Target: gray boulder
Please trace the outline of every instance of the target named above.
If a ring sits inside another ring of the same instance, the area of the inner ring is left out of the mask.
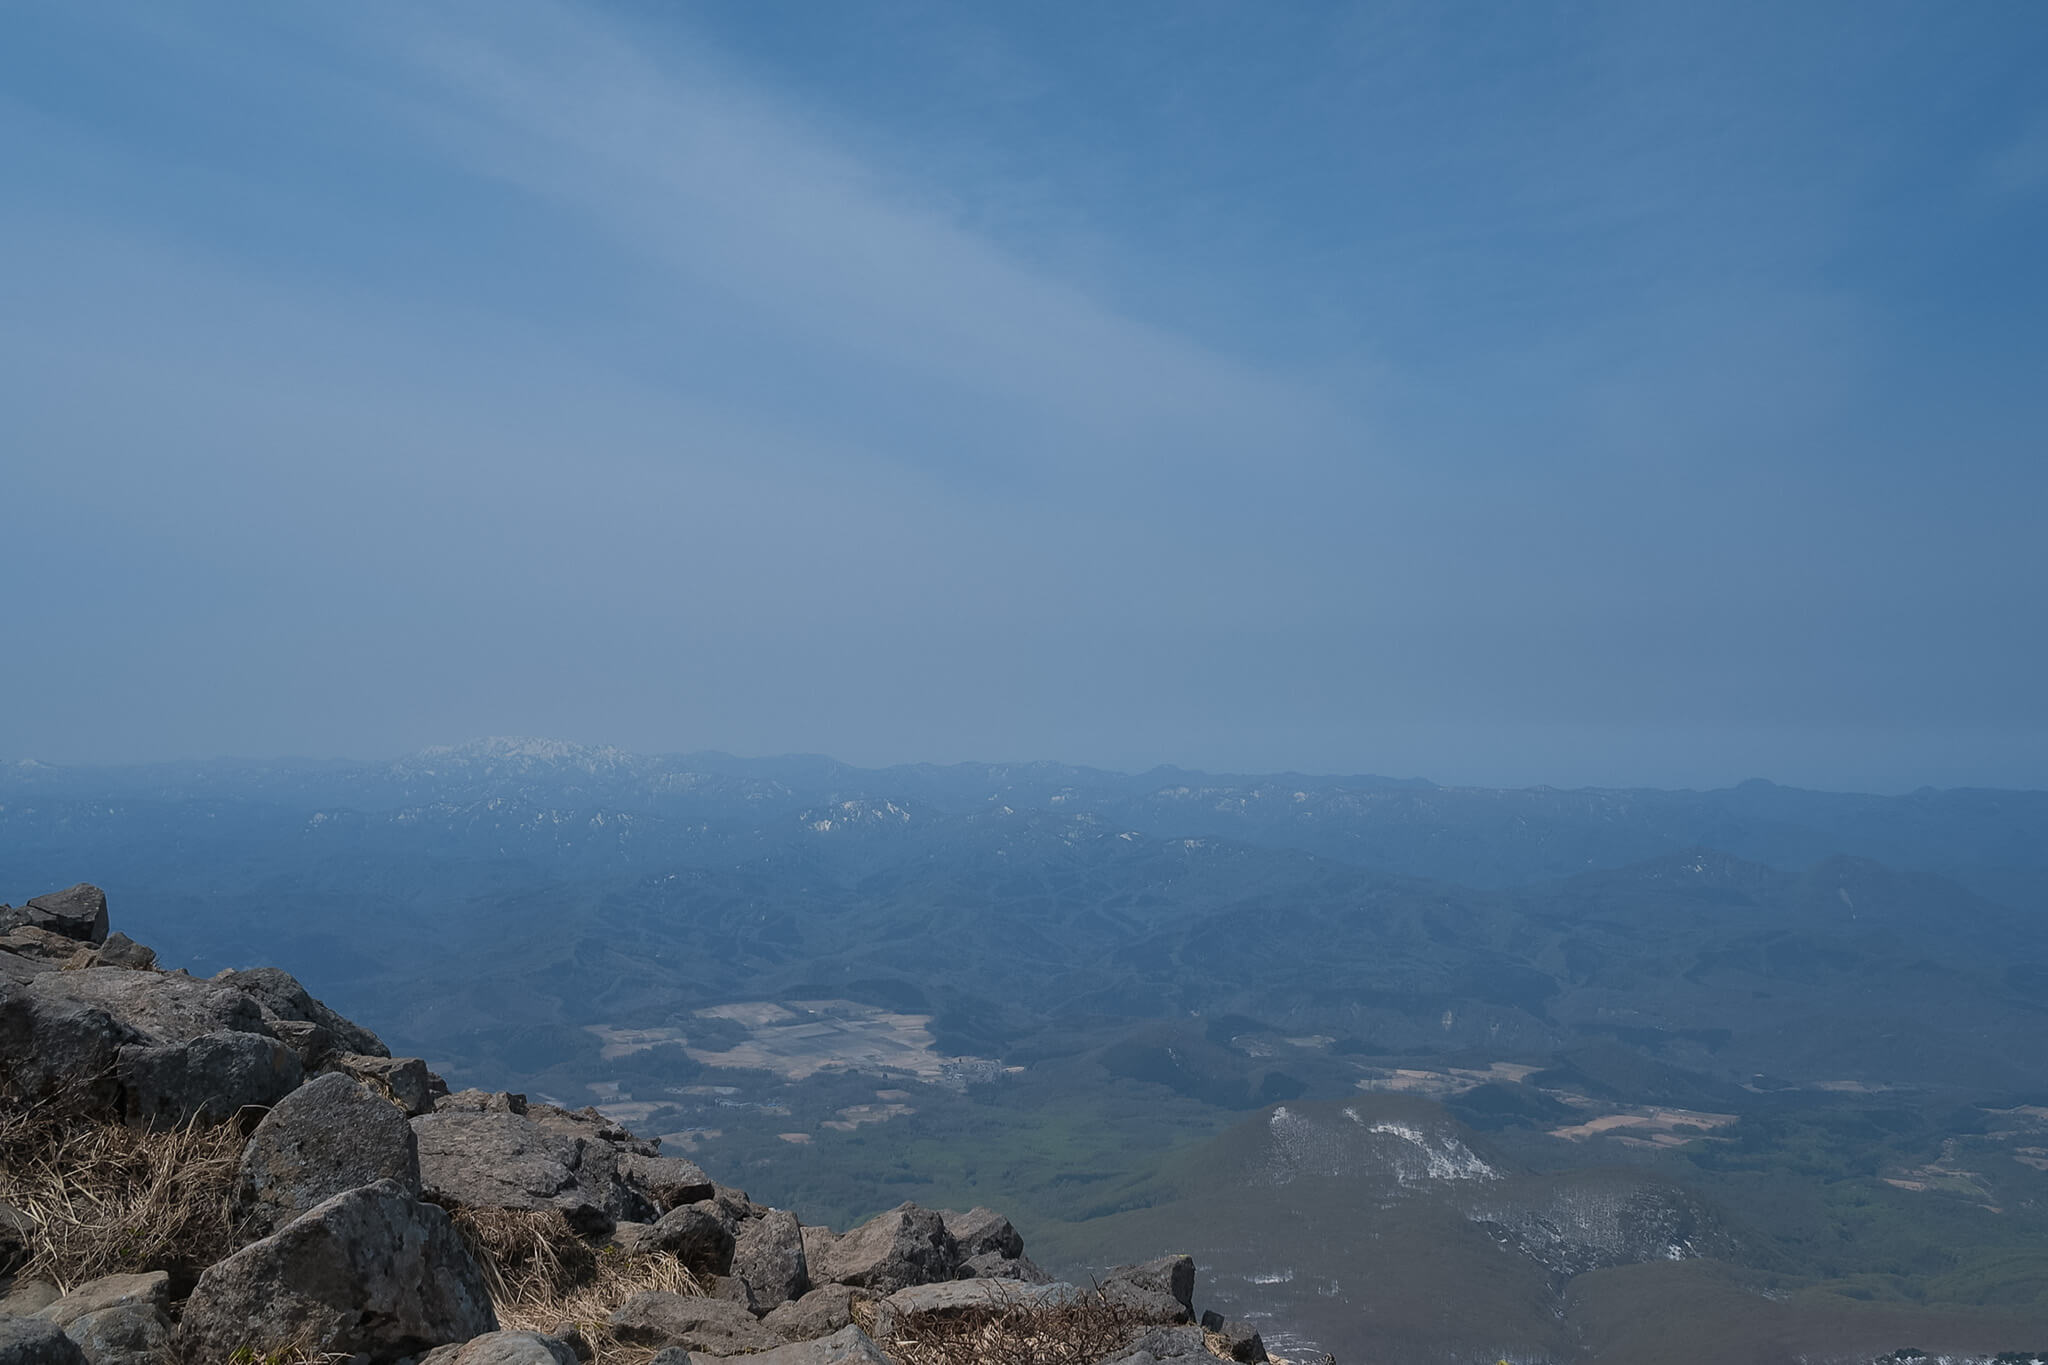
[[[514,1092],[488,1092],[472,1088],[435,1097],[433,1113],[510,1113],[524,1116],[528,1113],[527,1096]]]
[[[416,1138],[403,1112],[342,1073],[317,1076],[280,1100],[259,1123],[242,1151],[235,1204],[249,1236],[266,1236],[334,1195],[385,1179],[396,1181],[409,1195],[417,1196],[422,1188]]]
[[[718,1357],[699,1355],[693,1357],[693,1365],[755,1365],[891,1365],[889,1359],[859,1327],[849,1325],[822,1339],[781,1346],[729,1362]]]
[[[167,1273],[159,1271],[136,1274],[119,1274],[94,1279],[36,1311],[33,1316],[67,1329],[85,1316],[114,1308],[140,1306],[154,1311],[166,1308],[170,1300],[170,1281]]]
[[[259,1353],[297,1348],[364,1355],[379,1365],[417,1354],[448,1342],[463,1342],[498,1329],[482,1272],[443,1211],[418,1201],[396,1181],[385,1180],[326,1200],[277,1233],[253,1243],[205,1270],[187,1303],[179,1331],[179,1342],[188,1359],[223,1360],[244,1344]]]
[[[690,1352],[680,1347],[665,1347],[655,1353],[648,1361],[646,1365],[693,1365],[693,1358]]]
[[[42,929],[81,943],[96,945],[104,942],[108,935],[106,897],[99,888],[86,884],[80,884],[63,891],[33,898],[20,908],[0,909],[0,933],[22,927]]]
[[[31,985],[31,991],[62,995],[103,1010],[154,1044],[180,1043],[205,1034],[231,1030],[269,1036],[259,1004],[247,994],[215,982],[203,981],[181,972],[142,972],[116,967],[99,967],[44,976]]]
[[[156,970],[158,966],[157,956],[153,950],[136,942],[123,933],[116,932],[109,935],[103,943],[91,951],[93,965],[133,970]]]
[[[92,953],[92,948],[74,939],[43,928],[23,925],[0,935],[0,950],[31,961],[38,971],[58,969],[68,964],[75,958]]]
[[[496,1331],[460,1344],[450,1344],[435,1348],[419,1359],[418,1365],[578,1365],[578,1357],[571,1345],[552,1336],[530,1331]]]
[[[105,1308],[83,1315],[64,1330],[79,1347],[90,1365],[172,1365],[174,1358],[170,1323],[162,1310],[147,1304],[130,1304]]]
[[[886,1295],[908,1286],[953,1279],[958,1259],[957,1249],[939,1214],[907,1202],[828,1242],[806,1238],[805,1251],[812,1254],[809,1273],[814,1280],[830,1280]]]
[[[260,967],[251,969],[223,971],[214,978],[215,982],[246,993],[254,999],[265,1016],[320,1025],[328,1031],[342,1050],[381,1056],[389,1056],[389,1050],[373,1032],[356,1024],[312,997],[293,976],[276,967]]]
[[[852,1324],[852,1307],[855,1302],[870,1300],[874,1295],[843,1284],[827,1283],[814,1288],[800,1298],[773,1308],[761,1321],[783,1339],[789,1341],[806,1341],[830,1335]]]
[[[1141,1322],[1183,1324],[1194,1322],[1192,1303],[1195,1269],[1192,1258],[1182,1255],[1163,1257],[1136,1265],[1118,1267],[1107,1274],[1099,1287],[1105,1300],[1132,1313]]]
[[[43,1320],[17,1317],[0,1317],[0,1365],[90,1365],[79,1346],[67,1336],[62,1328]]]
[[[610,1231],[621,1217],[636,1220],[651,1213],[644,1200],[618,1178],[616,1149],[603,1140],[556,1131],[524,1114],[506,1111],[437,1109],[410,1120],[417,1140],[423,1188],[428,1196],[439,1202],[482,1208],[559,1209],[578,1233],[597,1236]]]
[[[954,1239],[962,1260],[990,1254],[1001,1258],[1014,1259],[1023,1256],[1024,1240],[1007,1218],[985,1207],[977,1207],[966,1213],[945,1210],[940,1213],[946,1229]]]
[[[106,1011],[43,983],[81,974],[51,971],[21,981],[0,977],[0,1096],[17,1101],[116,1114],[120,1111],[121,1089],[114,1072],[120,1048],[141,1040],[141,1035]]]
[[[695,1163],[683,1158],[644,1155],[636,1152],[621,1152],[619,1159],[619,1177],[645,1197],[658,1213],[714,1197],[716,1189],[713,1183]]]
[[[783,1345],[783,1339],[752,1316],[742,1305],[728,1300],[651,1291],[634,1295],[610,1315],[609,1324],[616,1337],[631,1344],[656,1347],[680,1346],[690,1351],[729,1355],[768,1350]]]
[[[747,1280],[761,1309],[765,1312],[804,1295],[811,1287],[801,1227],[794,1214],[781,1210],[774,1210],[746,1225],[737,1238],[731,1261],[731,1273]]]
[[[124,1115],[129,1123],[140,1126],[177,1126],[195,1118],[205,1122],[223,1122],[245,1108],[273,1106],[298,1087],[304,1074],[300,1062],[285,1044],[265,1034],[226,1031],[204,1034],[183,1043],[124,1047],[118,1052],[116,1072],[123,1094]]]

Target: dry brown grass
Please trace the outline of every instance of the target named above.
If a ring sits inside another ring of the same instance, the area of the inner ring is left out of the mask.
[[[598,1249],[576,1235],[559,1211],[451,1209],[452,1220],[480,1263],[502,1328],[548,1332],[565,1322],[575,1323],[595,1350],[597,1365],[643,1365],[656,1351],[618,1341],[607,1324],[611,1313],[633,1295],[650,1290],[701,1296],[706,1288],[673,1253],[630,1255],[614,1249]]]
[[[972,1309],[952,1316],[925,1315],[897,1322],[877,1344],[901,1365],[1092,1365],[1116,1354],[1145,1329],[1126,1311],[1092,1293],[1050,1301],[1019,1300]],[[872,1333],[876,1327],[871,1306],[861,1325]]]
[[[150,1132],[67,1114],[56,1106],[16,1106],[0,1111],[0,1198],[32,1219],[21,1276],[50,1280],[66,1291],[102,1275],[157,1270],[190,1275],[235,1249],[232,1190],[243,1139],[233,1124],[185,1126]]]

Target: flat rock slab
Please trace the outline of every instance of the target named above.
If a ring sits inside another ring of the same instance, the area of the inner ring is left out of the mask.
[[[444,1345],[429,1352],[418,1361],[418,1365],[578,1365],[578,1356],[569,1344],[555,1337],[531,1331],[498,1331],[475,1338],[465,1343]]]
[[[692,1356],[692,1365],[890,1365],[889,1359],[870,1338],[856,1326],[848,1326],[828,1337],[792,1344],[734,1358],[697,1354]]]
[[[108,930],[106,895],[98,888],[84,883],[62,891],[32,898],[22,908],[0,909],[0,933],[26,926],[41,929],[81,943],[96,945],[106,941]]]
[[[771,1350],[785,1344],[782,1337],[755,1319],[743,1305],[728,1300],[652,1291],[635,1295],[612,1314],[608,1324],[621,1340],[648,1347],[680,1346],[692,1352],[733,1355]]]
[[[1079,1297],[1081,1292],[1073,1285],[1064,1283],[1026,1284],[1017,1281],[986,1279],[968,1279],[907,1287],[888,1296],[884,1301],[887,1308],[902,1317],[926,1315],[949,1316],[971,1310],[1057,1302]]]
[[[762,1321],[786,1341],[806,1341],[830,1335],[852,1324],[852,1306],[854,1302],[873,1299],[871,1294],[848,1286],[828,1283],[816,1287],[798,1299],[776,1307],[766,1314]]]

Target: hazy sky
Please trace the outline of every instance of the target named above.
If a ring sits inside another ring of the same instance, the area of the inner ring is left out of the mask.
[[[1756,774],[1817,786],[2048,785],[2048,4],[1818,4],[815,3],[125,4],[0,3],[0,755],[88,761],[225,754],[385,755],[490,733],[538,734],[645,750],[824,751],[855,762],[983,758],[1420,774],[1446,781],[1712,785]]]

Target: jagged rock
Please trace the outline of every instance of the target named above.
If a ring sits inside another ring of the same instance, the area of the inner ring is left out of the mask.
[[[1036,1285],[1051,1283],[1052,1277],[1028,1257],[1009,1258],[993,1253],[984,1253],[962,1260],[957,1273],[964,1277],[1011,1281]]]
[[[1105,1276],[1099,1288],[1105,1300],[1129,1311],[1142,1321],[1161,1323],[1189,1323],[1193,1321],[1192,1304],[1195,1268],[1191,1258],[1182,1255],[1163,1257],[1136,1265],[1118,1267]]]
[[[79,1346],[54,1324],[37,1318],[0,1318],[0,1365],[90,1365]]]
[[[440,1108],[410,1120],[417,1139],[423,1188],[436,1201],[482,1208],[560,1209],[579,1234],[600,1235],[611,1230],[620,1217],[650,1212],[641,1198],[617,1179],[616,1150],[603,1141],[557,1133],[521,1113]]]
[[[34,1316],[66,1328],[85,1316],[115,1307],[142,1306],[156,1311],[167,1307],[170,1299],[170,1279],[167,1273],[159,1271],[137,1274],[118,1274],[93,1280],[36,1311]]]
[[[713,1202],[718,1206],[721,1215],[736,1235],[743,1224],[765,1216],[770,1210],[754,1204],[744,1191],[722,1186],[714,1186]]]
[[[417,1365],[578,1365],[579,1357],[570,1344],[553,1336],[530,1331],[496,1331],[479,1336],[464,1343],[443,1345],[419,1358]]]
[[[91,951],[92,965],[132,970],[152,971],[158,968],[157,956],[153,950],[136,942],[123,933],[114,932],[100,945]]]
[[[813,1279],[835,1281],[885,1295],[907,1286],[953,1279],[958,1258],[956,1247],[939,1214],[907,1202],[827,1242],[806,1237],[805,1244]]]
[[[989,1254],[1012,1260],[1023,1256],[1024,1240],[1007,1218],[985,1207],[977,1207],[966,1213],[945,1210],[940,1213],[946,1229],[954,1239],[961,1259],[965,1260]]]
[[[745,1278],[763,1311],[769,1311],[784,1303],[801,1297],[811,1287],[801,1227],[793,1213],[774,1209],[761,1218],[748,1224],[738,1236],[731,1260],[732,1274]]]
[[[245,970],[226,970],[215,976],[214,981],[246,993],[256,1001],[265,1016],[316,1024],[326,1028],[340,1048],[349,1052],[386,1056],[390,1052],[376,1034],[346,1018],[311,996],[292,975],[276,967],[259,967]]]
[[[757,1318],[761,1317],[766,1310],[758,1301],[752,1286],[745,1278],[737,1274],[725,1275],[712,1274],[704,1277],[706,1293],[708,1297],[724,1300],[738,1304],[747,1310],[749,1314]]]
[[[23,926],[46,930],[78,942],[96,945],[103,943],[108,935],[106,897],[99,888],[86,884],[78,884],[66,890],[33,898],[20,908],[0,909],[0,932],[8,932]]]
[[[171,1326],[162,1309],[146,1304],[129,1304],[105,1308],[83,1315],[65,1329],[67,1336],[79,1346],[89,1365],[170,1365],[173,1360]]]
[[[783,1338],[756,1320],[742,1305],[726,1300],[650,1291],[634,1295],[610,1315],[609,1326],[622,1341],[645,1346],[681,1346],[688,1350],[730,1354],[768,1350],[783,1345]]]
[[[443,1210],[420,1202],[395,1181],[385,1180],[326,1200],[277,1233],[251,1244],[204,1271],[185,1309],[178,1339],[188,1358],[223,1361],[240,1345],[265,1353],[295,1347],[366,1355],[374,1362],[387,1362],[498,1330],[481,1271]]]
[[[265,1034],[225,1031],[204,1034],[183,1043],[154,1046],[128,1046],[120,1049],[115,1070],[124,1095],[124,1113],[129,1123],[144,1126],[175,1126],[193,1119],[218,1123],[234,1117],[243,1108],[273,1106],[299,1086],[304,1072],[296,1056],[282,1042]]]
[[[853,1303],[873,1299],[873,1294],[843,1284],[828,1283],[817,1286],[796,1300],[782,1304],[766,1314],[761,1321],[787,1341],[807,1341],[839,1331],[853,1323],[852,1309]]]
[[[868,1335],[856,1326],[847,1325],[828,1337],[782,1346],[730,1360],[701,1354],[692,1357],[692,1365],[890,1365],[889,1359]]]
[[[69,963],[75,956],[92,952],[91,948],[72,938],[41,927],[22,925],[0,935],[0,950],[31,960],[42,970],[55,969]]]
[[[291,1049],[299,1059],[303,1069],[310,1073],[322,1067],[334,1052],[336,1044],[332,1034],[323,1026],[303,1021],[271,1018],[266,1020],[267,1028]]]
[[[644,1155],[636,1152],[622,1152],[619,1158],[620,1178],[637,1190],[652,1204],[658,1213],[664,1213],[674,1208],[714,1197],[716,1189],[713,1183],[695,1163],[683,1158]]]
[[[40,1279],[12,1282],[0,1296],[0,1317],[15,1316],[33,1316],[36,1312],[61,1298],[63,1293],[53,1284]]]
[[[640,1229],[631,1249],[643,1253],[661,1251],[675,1254],[691,1271],[723,1275],[733,1273],[736,1240],[714,1201],[706,1200],[671,1210],[653,1224]]]
[[[1219,1339],[1222,1353],[1243,1365],[1259,1365],[1269,1359],[1261,1336],[1257,1330],[1242,1320],[1224,1318],[1221,1314],[1209,1310],[1202,1315],[1201,1326],[1205,1332]]]
[[[314,1078],[279,1101],[259,1123],[242,1152],[236,1194],[237,1211],[251,1236],[267,1235],[332,1196],[387,1178],[417,1197],[422,1188],[416,1138],[406,1118],[395,1106],[345,1075],[332,1073]]]
[[[347,1075],[386,1096],[409,1116],[418,1116],[433,1111],[435,1103],[429,1072],[423,1060],[418,1058],[397,1058],[362,1053],[334,1052],[325,1058],[324,1067]]]
[[[693,1365],[693,1358],[690,1352],[680,1347],[665,1347],[655,1353],[648,1361],[648,1365]]]

